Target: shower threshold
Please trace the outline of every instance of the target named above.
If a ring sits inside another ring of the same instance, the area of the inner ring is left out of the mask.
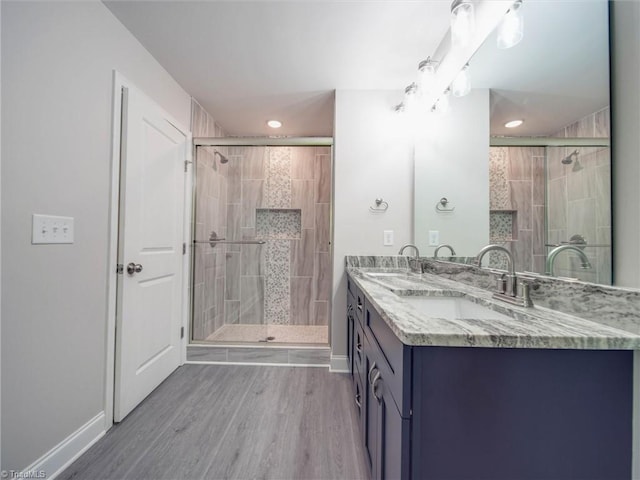
[[[274,344],[272,343],[302,345],[306,344],[321,345],[328,345],[328,326],[304,325],[269,325],[243,324],[229,324],[223,326],[210,335],[205,340],[206,343],[223,343]]]

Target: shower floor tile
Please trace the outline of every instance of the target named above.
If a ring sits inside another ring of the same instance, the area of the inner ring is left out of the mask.
[[[245,342],[250,343],[265,342],[268,337],[275,337],[267,341],[271,343],[306,344],[328,344],[328,326],[302,325],[249,325],[236,324],[232,325],[225,325],[206,338],[207,342]]]

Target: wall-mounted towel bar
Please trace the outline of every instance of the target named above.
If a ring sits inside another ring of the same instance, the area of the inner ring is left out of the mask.
[[[193,243],[196,244],[210,244],[212,247],[218,244],[264,244],[267,242],[263,240],[252,240],[232,241],[228,241],[224,239],[216,239],[218,240],[204,241],[198,241],[194,240]]]
[[[209,240],[205,241],[193,240],[193,244],[208,244],[212,247],[214,247],[218,244],[257,244],[261,245],[267,242],[263,240],[227,240],[224,238],[218,237],[216,232],[212,230]]]

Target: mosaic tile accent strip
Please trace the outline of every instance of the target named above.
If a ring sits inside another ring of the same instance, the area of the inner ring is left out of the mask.
[[[508,162],[507,149],[503,147],[490,147],[490,159],[489,163],[490,169],[489,175],[490,177],[490,210],[507,210],[511,208],[510,203],[508,179]]]
[[[513,213],[509,212],[490,212],[490,239],[491,243],[508,241],[513,239]]]
[[[265,320],[267,324],[286,325],[290,323],[290,261],[291,249],[289,240],[270,240],[267,245],[267,262],[265,306]]]
[[[290,147],[278,147],[276,148],[268,148],[267,179],[267,206],[274,208],[291,208],[291,159],[292,155]]]
[[[282,210],[270,209],[256,209],[256,234],[257,238],[266,239],[301,239],[301,209],[286,209]]]

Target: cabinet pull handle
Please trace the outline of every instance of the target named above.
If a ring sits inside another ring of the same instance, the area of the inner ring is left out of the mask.
[[[356,346],[356,350],[358,353],[362,353],[362,345],[361,343],[357,343]]]
[[[357,406],[360,410],[361,407],[360,396],[360,394],[356,394],[355,397],[355,402]]]
[[[376,363],[375,360],[372,364],[368,373],[368,381],[370,385],[372,383],[371,376],[371,375],[373,371],[376,367]]]
[[[357,309],[361,312],[363,311],[363,307],[362,304],[358,304],[357,307]]]
[[[377,391],[378,383],[381,378],[381,372],[378,370],[375,375],[373,381],[371,382],[371,386],[372,392],[375,398],[379,401],[381,398],[381,396],[378,396]]]

